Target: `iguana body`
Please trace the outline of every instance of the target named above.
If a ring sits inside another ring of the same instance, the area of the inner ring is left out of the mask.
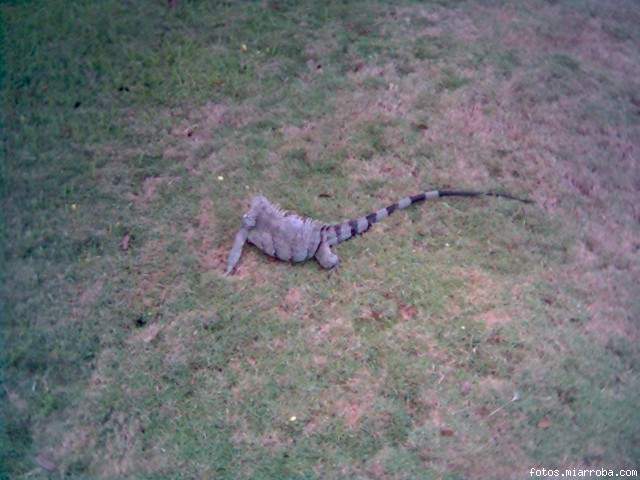
[[[263,196],[257,196],[252,199],[251,208],[242,218],[243,225],[236,235],[233,247],[229,255],[226,273],[231,273],[240,258],[244,243],[248,241],[267,254],[284,261],[300,262],[314,258],[326,269],[331,269],[339,263],[339,257],[332,252],[331,247],[365,232],[374,224],[385,218],[397,210],[406,208],[416,203],[445,196],[461,196],[465,197],[486,196],[501,197],[526,203],[531,203],[531,201],[518,198],[505,193],[468,191],[432,190],[405,198],[385,208],[361,217],[338,224],[326,224],[310,218],[301,217],[294,213],[290,213],[271,203]]]

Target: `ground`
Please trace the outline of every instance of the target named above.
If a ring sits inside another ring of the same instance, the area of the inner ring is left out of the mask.
[[[640,456],[639,352],[640,278],[640,5],[633,1],[317,2],[78,1],[4,1],[2,5],[2,153],[0,175],[2,198],[2,418],[0,476],[7,478],[497,479],[530,477],[529,468],[638,468]],[[431,187],[501,189],[535,200],[532,206],[496,199],[444,199],[394,214],[363,236],[336,247],[342,264],[331,273],[311,262],[295,266],[272,260],[247,246],[235,276],[223,277],[225,261],[242,213],[252,194],[261,193],[284,207],[328,222],[351,218]]]

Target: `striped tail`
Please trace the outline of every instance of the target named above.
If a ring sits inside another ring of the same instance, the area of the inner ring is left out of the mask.
[[[408,197],[402,199],[396,203],[365,216],[338,224],[324,226],[323,230],[330,245],[334,245],[350,239],[369,230],[371,226],[387,217],[397,210],[406,208],[414,204],[441,197],[453,196],[466,197],[489,196],[500,197],[525,203],[534,203],[530,200],[521,198],[505,193],[489,191],[485,192],[475,191],[451,190],[432,190]]]

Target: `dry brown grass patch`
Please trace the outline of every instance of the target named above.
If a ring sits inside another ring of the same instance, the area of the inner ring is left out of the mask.
[[[203,158],[203,149],[206,154],[207,147],[212,147],[221,135],[220,130],[226,127],[242,128],[259,117],[254,107],[248,106],[239,106],[231,107],[225,104],[210,102],[199,108],[195,108],[186,114],[180,113],[171,113],[170,117],[177,117],[170,131],[171,136],[167,140],[163,153],[164,157],[182,162],[190,173],[197,175],[202,174],[202,168],[216,174],[222,167],[224,163],[242,154],[243,150],[240,146],[233,144],[224,146],[219,152],[209,153]],[[219,159],[225,158],[224,162]]]
[[[138,208],[147,208],[150,203],[154,201],[157,195],[158,189],[165,185],[170,185],[178,180],[178,177],[170,176],[152,176],[144,179],[141,186],[140,192],[137,194],[128,193],[128,199],[132,201]]]
[[[330,400],[331,404],[331,410],[343,419],[347,427],[354,430],[360,424],[361,420],[373,410],[375,401],[383,384],[384,375],[374,376],[372,372],[363,368],[354,375],[345,385],[341,387],[339,392],[335,392],[335,396]]]
[[[72,308],[72,317],[81,321],[86,319],[92,307],[95,305],[103,291],[105,281],[103,278],[99,278],[87,287],[82,290]]]
[[[510,323],[512,320],[512,316],[507,312],[503,310],[497,309],[493,309],[480,314],[477,318],[482,322],[489,328],[492,328]]]
[[[477,267],[468,267],[464,268],[456,268],[451,273],[464,281],[464,286],[460,289],[451,293],[449,297],[447,310],[455,314],[460,314],[465,307],[472,304],[475,309],[490,311],[495,307],[497,300],[505,289],[505,285]]]
[[[282,311],[289,313],[293,312],[298,309],[301,304],[303,300],[303,290],[294,286],[293,288],[289,289],[280,307]]]
[[[162,328],[162,327],[159,323],[155,323],[142,329],[130,337],[128,341],[132,343],[137,343],[141,342],[146,344],[151,342],[156,339]]]
[[[491,166],[475,161],[477,151],[492,152],[499,150],[510,153],[501,161],[499,174],[511,184],[533,189],[532,196],[541,208],[580,230],[582,238],[569,265],[558,275],[589,294],[591,301],[588,307],[593,319],[587,329],[601,336],[606,330],[615,334],[636,335],[628,314],[634,290],[631,279],[640,273],[636,254],[638,249],[637,234],[637,184],[640,178],[640,169],[633,158],[639,136],[636,125],[603,126],[601,120],[582,117],[584,105],[603,102],[602,94],[589,75],[577,70],[574,75],[580,86],[572,96],[562,96],[555,102],[541,101],[529,103],[526,96],[535,92],[527,70],[515,71],[512,78],[497,85],[495,100],[490,100],[470,90],[458,92],[445,98],[442,104],[443,115],[423,133],[429,142],[444,146],[454,159],[453,168],[444,174],[452,181],[462,177],[478,184],[486,184],[493,176]],[[528,25],[520,25],[517,32],[508,29],[506,39],[509,44],[528,53],[528,58],[545,57],[559,51],[567,52],[583,62],[585,71],[594,66],[608,71],[620,82],[640,75],[640,66],[634,59],[628,43],[614,39],[604,30],[601,19],[582,17],[576,14],[567,19],[560,6],[551,6],[548,14],[581,27],[541,32]],[[486,289],[474,289],[467,301],[474,302],[486,296]],[[507,19],[515,16],[511,7],[504,7],[497,13]],[[577,199],[569,211],[567,198]],[[607,163],[597,164],[597,157],[608,158]],[[492,10],[485,18],[495,18],[496,12]],[[451,140],[451,132],[456,132],[455,140]],[[485,318],[491,324],[494,319]]]
[[[9,401],[15,409],[19,412],[25,411],[28,407],[27,401],[23,398],[16,392],[10,389],[5,388],[6,394],[7,392],[7,397]]]
[[[319,326],[314,326],[312,331],[307,337],[313,345],[319,345],[328,342],[333,342],[346,337],[350,338],[354,336],[353,328],[350,322],[339,316],[333,316],[333,317],[325,321]]]
[[[496,395],[501,398],[504,398],[505,403],[511,399],[514,392],[514,388],[513,383],[505,379],[493,376],[487,376],[480,379],[478,383],[478,390],[481,394],[488,395]]]

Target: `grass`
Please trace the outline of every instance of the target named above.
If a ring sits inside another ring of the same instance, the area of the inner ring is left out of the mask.
[[[638,318],[637,191],[640,174],[633,155],[640,145],[638,7],[634,2],[401,2],[181,2],[173,9],[160,2],[65,2],[3,1],[1,90],[2,300],[0,478],[353,478],[398,479],[529,478],[529,468],[637,468],[640,450]],[[329,274],[312,262],[294,266],[273,261],[247,247],[234,278],[221,275],[239,217],[252,194],[261,193],[285,207],[326,221],[354,217],[431,186],[504,189],[535,199],[534,207],[498,200],[443,200],[394,215],[364,236],[339,246],[341,268]]]

